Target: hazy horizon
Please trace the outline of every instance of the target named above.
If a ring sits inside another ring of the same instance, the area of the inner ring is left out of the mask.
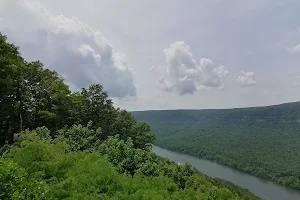
[[[300,20],[300,0],[276,0],[272,1],[262,0],[247,1],[223,0],[192,0],[188,2],[168,0],[162,2],[157,0],[147,1],[129,0],[125,2],[118,0],[105,1],[93,0],[80,1],[66,0],[62,1],[56,0],[0,0],[0,32],[8,37],[8,41],[20,47],[21,54],[28,61],[41,60],[45,67],[57,71],[66,81],[73,91],[97,83],[102,85],[117,106],[130,110],[151,110],[229,108],[263,106],[300,101]]]
[[[292,102],[286,102],[277,104],[263,105],[254,106],[244,107],[236,107],[220,108],[206,108],[200,109],[202,108],[190,109],[180,109],[182,108],[174,109],[160,109],[144,110],[128,110],[131,112],[148,111],[162,111],[179,110],[222,110],[235,109],[252,108],[267,107],[272,106],[276,106],[280,105],[296,103],[300,103],[300,101],[296,101]]]

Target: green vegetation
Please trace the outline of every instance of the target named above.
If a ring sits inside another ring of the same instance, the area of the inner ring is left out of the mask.
[[[99,135],[100,139],[105,139],[109,136],[115,135],[119,135],[121,139],[132,138],[136,148],[147,149],[154,141],[154,136],[150,132],[149,124],[137,122],[127,111],[117,108],[116,110],[113,106],[112,100],[108,99],[108,95],[103,89],[101,85],[92,85],[87,89],[83,88],[80,92],[71,92],[68,87],[58,75],[57,73],[43,68],[42,62],[34,62],[28,63],[20,56],[17,48],[13,45],[6,42],[6,38],[0,35],[0,113],[0,147],[6,143],[11,144],[13,140],[13,135],[26,129],[32,129],[42,126],[46,126],[54,134],[61,128],[75,124],[86,124],[92,120],[93,122],[92,128],[96,129],[101,128]]]
[[[132,112],[133,116],[138,120],[148,122],[156,134],[156,145],[172,150],[216,161],[235,168],[278,183],[284,185],[295,188],[300,189],[300,132],[300,102],[265,107],[217,110],[181,110]]]
[[[211,178],[195,170],[188,164],[180,165],[157,156],[150,151],[155,139],[148,124],[143,122],[137,122],[127,111],[115,108],[101,85],[93,85],[78,92],[71,92],[69,88],[55,72],[43,68],[42,62],[27,62],[20,56],[17,48],[13,45],[6,42],[6,38],[0,34],[0,145],[1,149],[0,166],[0,199],[6,200],[37,199],[157,199],[212,199],[252,200],[259,199],[248,191],[223,180]]]
[[[0,158],[0,199],[7,199],[258,199],[249,192],[221,180],[213,179],[197,172],[187,164],[179,165],[164,159],[159,158],[150,151],[143,150],[134,148],[134,144],[130,138],[126,141],[120,140],[119,136],[111,136],[106,140],[93,143],[86,143],[95,132],[89,123],[87,127],[76,125],[69,129],[61,130],[53,139],[50,135],[50,131],[44,127],[31,131],[26,131],[16,136],[14,145]],[[80,131],[81,137],[74,138]]]

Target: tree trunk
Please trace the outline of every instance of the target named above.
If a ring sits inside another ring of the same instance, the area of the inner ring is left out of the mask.
[[[21,111],[19,115],[20,119],[20,132],[24,131],[23,130],[23,123]]]

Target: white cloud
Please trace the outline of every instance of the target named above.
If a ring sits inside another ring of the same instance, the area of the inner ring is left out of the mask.
[[[214,63],[211,60],[204,58],[203,57],[200,61],[200,68],[202,72],[202,74],[203,80],[202,85],[208,88],[212,88],[216,87],[217,88],[223,88],[221,80],[226,77],[228,73],[228,69],[227,71],[223,65],[216,67]]]
[[[136,95],[136,87],[133,81],[133,73],[126,61],[125,55],[119,52],[116,52],[112,44],[99,32],[94,30],[88,25],[74,17],[67,17],[63,15],[55,15],[48,10],[37,0],[19,0],[17,1],[5,1],[3,9],[4,16],[0,15],[4,20],[0,20],[0,27],[3,27],[3,33],[7,34],[8,38],[12,38],[13,42],[20,46],[21,52],[28,58],[34,60],[38,59],[45,63],[45,66],[57,71],[73,89],[78,89],[97,83],[101,84],[111,97],[123,98],[123,97]],[[13,14],[9,13],[13,10]]]
[[[173,90],[173,84],[170,82],[166,80],[165,79],[163,76],[159,78],[159,83],[161,87],[162,90],[165,91],[169,92]]]
[[[164,49],[166,58],[165,77],[161,78],[159,82],[162,88],[171,88],[181,95],[186,94],[193,94],[197,90],[202,90],[205,88],[223,88],[222,80],[227,76],[228,72],[223,65],[218,67],[209,59],[203,57],[198,65],[194,58],[189,46],[182,41],[178,41],[171,44],[168,49]],[[170,87],[166,87],[167,84]],[[171,89],[166,91],[172,91]]]
[[[238,76],[237,80],[240,84],[241,86],[245,87],[249,86],[253,86],[256,85],[256,80],[254,72],[247,72],[241,71],[241,73],[239,77]]]
[[[227,71],[223,65],[220,66],[214,69],[213,73],[222,78],[225,78],[228,74],[228,69]]]

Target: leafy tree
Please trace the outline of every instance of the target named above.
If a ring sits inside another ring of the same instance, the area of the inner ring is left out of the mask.
[[[95,131],[91,128],[92,124],[91,120],[87,125],[87,127],[83,127],[82,125],[73,125],[70,129],[66,128],[59,130],[57,136],[62,138],[66,140],[67,144],[69,145],[69,149],[72,151],[93,150],[97,148],[100,144],[101,140],[100,141],[101,135],[102,133],[100,128],[99,128]]]
[[[107,92],[103,90],[102,86],[98,84],[92,85],[87,89],[83,88],[80,92],[71,92],[68,87],[58,75],[57,73],[48,69],[43,69],[43,65],[40,61],[27,63],[20,55],[17,47],[6,42],[6,37],[0,35],[0,62],[1,66],[0,97],[1,106],[0,143],[0,148],[7,142],[12,144],[13,138],[13,134],[29,129],[33,129],[40,126],[47,126],[53,135],[59,130],[66,126],[71,126],[74,124],[87,124],[92,121],[92,128],[101,130],[101,134],[96,134],[97,139],[101,140],[105,140],[108,136],[119,135],[121,139],[131,138],[135,147],[149,150],[154,142],[155,139],[154,134],[150,133],[150,128],[147,124],[137,122],[127,111],[114,108],[112,100],[108,98]]]
[[[89,127],[76,126],[68,130],[66,128],[64,133],[67,137],[63,138],[59,133],[56,138],[52,139],[50,135],[50,131],[44,127],[39,128],[33,131],[26,131],[15,136],[16,141],[7,154],[3,155],[0,161],[0,190],[1,199],[116,199],[213,199],[259,199],[250,195],[245,198],[248,192],[237,194],[232,186],[230,191],[224,183],[222,186],[214,183],[213,179],[195,171],[188,165],[181,165],[159,158],[149,151],[134,148],[131,141],[124,142],[117,137],[110,137],[100,145],[98,150],[90,151],[82,151],[73,147],[69,140],[73,140],[73,132],[81,129],[89,135]],[[155,169],[156,173],[143,173],[145,169],[144,166],[148,166]],[[120,167],[132,172],[130,175],[122,171]],[[139,165],[135,166],[130,163],[131,161]]]
[[[247,191],[235,186],[208,177],[196,171],[188,164],[180,165],[159,157],[150,151],[155,139],[148,124],[143,122],[137,122],[129,112],[114,107],[112,101],[100,85],[93,85],[78,92],[71,92],[67,86],[56,72],[44,68],[41,62],[26,62],[20,55],[17,47],[6,42],[6,37],[0,34],[0,145],[1,149],[0,168],[0,198],[17,200],[26,199],[149,199],[250,199],[259,199]]]
[[[24,60],[19,56],[18,48],[13,45],[6,42],[6,37],[0,34],[0,94],[0,121],[1,125],[0,134],[1,139],[0,141],[2,145],[7,141],[11,142],[12,138],[9,134],[13,131],[12,124],[16,124],[16,117],[15,113],[16,109],[16,102],[17,84],[17,78],[20,70],[19,69],[20,67],[24,67]]]

